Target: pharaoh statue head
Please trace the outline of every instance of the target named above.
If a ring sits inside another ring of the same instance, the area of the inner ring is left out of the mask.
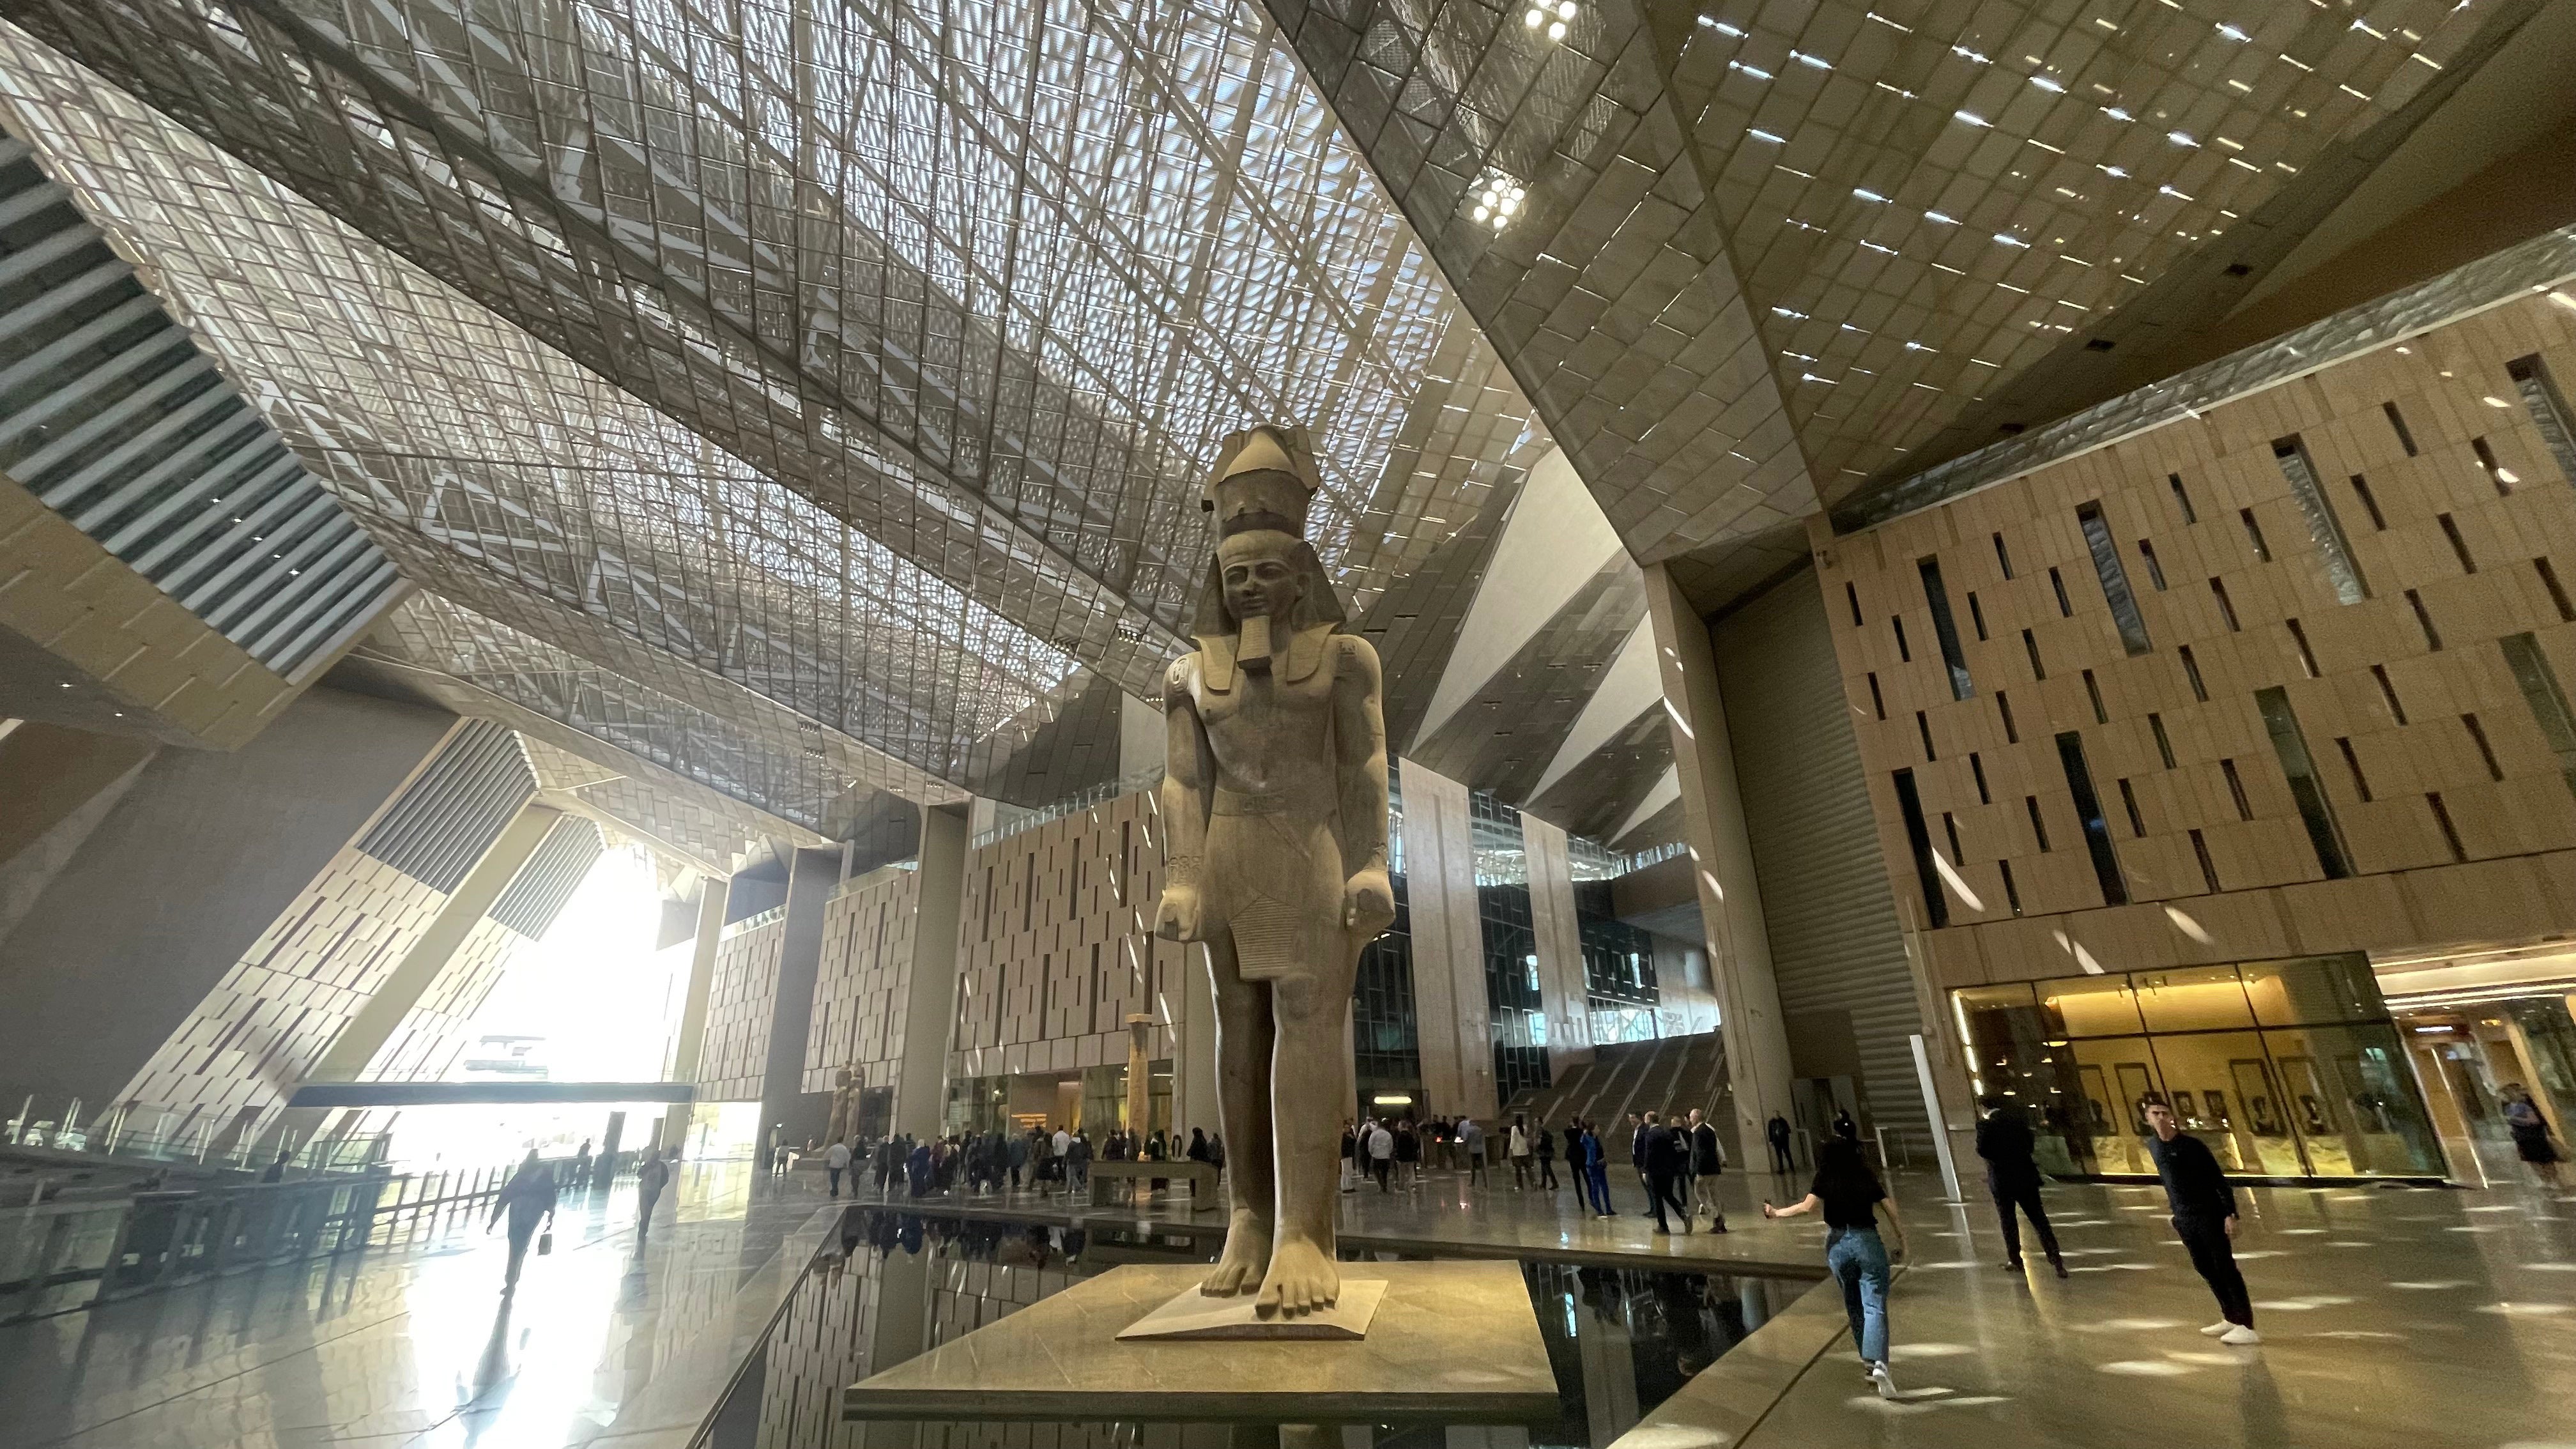
[[[1302,429],[1264,424],[1227,437],[1201,503],[1214,525],[1215,547],[1192,630],[1201,643],[1251,667],[1265,667],[1274,647],[1284,649],[1300,631],[1346,621],[1342,604],[1305,533],[1310,505],[1321,481]]]

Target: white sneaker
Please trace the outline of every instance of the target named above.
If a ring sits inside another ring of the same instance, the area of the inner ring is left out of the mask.
[[[2215,1338],[2221,1338],[2236,1327],[2231,1321],[2223,1320],[2202,1328],[2198,1331],[2203,1335]]]
[[[1878,1394],[1882,1399],[1892,1401],[1901,1398],[1885,1362],[1877,1362],[1870,1365],[1869,1376],[1875,1383]]]
[[[2247,1326],[2232,1325],[2227,1332],[2219,1335],[2219,1342],[2233,1346],[2248,1346],[2262,1343],[2261,1335],[2255,1330]]]

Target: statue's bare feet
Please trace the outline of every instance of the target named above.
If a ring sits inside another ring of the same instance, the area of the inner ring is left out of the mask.
[[[1205,1296],[1229,1296],[1248,1292],[1261,1282],[1270,1262],[1273,1227],[1249,1209],[1238,1209],[1232,1213],[1225,1245],[1218,1263],[1200,1287]]]
[[[1258,1311],[1299,1314],[1330,1306],[1338,1297],[1340,1279],[1336,1263],[1316,1243],[1303,1235],[1283,1234],[1275,1244],[1257,1305]]]

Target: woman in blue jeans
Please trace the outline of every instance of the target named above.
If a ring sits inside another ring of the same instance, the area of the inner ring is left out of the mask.
[[[1892,1400],[1899,1397],[1888,1368],[1889,1338],[1886,1303],[1890,1274],[1889,1254],[1876,1226],[1880,1213],[1894,1230],[1899,1253],[1907,1251],[1904,1226],[1878,1177],[1863,1156],[1858,1142],[1840,1135],[1819,1151],[1817,1171],[1808,1196],[1787,1208],[1776,1208],[1767,1201],[1762,1204],[1766,1219],[1796,1216],[1821,1209],[1827,1225],[1827,1265],[1842,1286],[1855,1344],[1879,1396]]]

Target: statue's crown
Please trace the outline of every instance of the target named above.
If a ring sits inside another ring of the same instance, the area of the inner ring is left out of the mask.
[[[1303,537],[1312,498],[1320,486],[1320,476],[1303,428],[1264,424],[1229,435],[1221,442],[1218,461],[1202,498],[1202,509],[1213,514],[1218,538],[1261,528]]]

